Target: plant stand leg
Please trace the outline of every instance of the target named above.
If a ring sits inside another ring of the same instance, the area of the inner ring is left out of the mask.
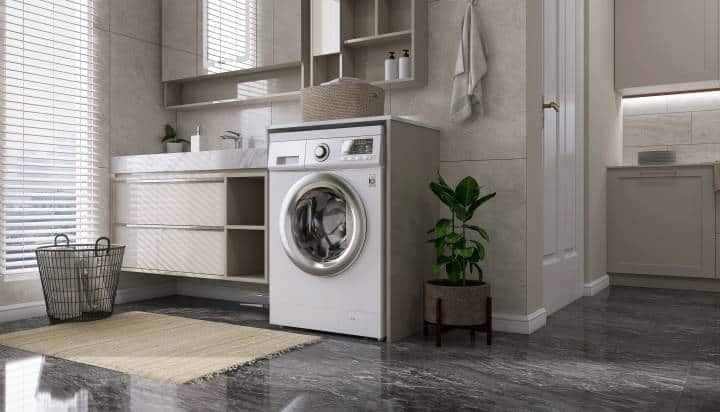
[[[470,332],[470,336],[471,344],[474,345],[475,343],[475,331],[471,326]]]
[[[423,328],[423,336],[427,337],[429,334],[428,322],[426,321],[424,321]]]
[[[441,348],[442,344],[442,303],[441,299],[438,298],[436,302],[436,346]]]
[[[486,342],[488,346],[492,345],[492,298],[487,296],[486,307],[486,334],[487,334],[486,338]]]

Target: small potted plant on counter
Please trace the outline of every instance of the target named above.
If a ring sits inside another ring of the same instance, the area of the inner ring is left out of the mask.
[[[175,129],[171,125],[167,124],[165,126],[165,135],[161,141],[166,144],[166,153],[175,153],[184,152],[184,144],[189,143],[186,139],[178,138]]]
[[[435,325],[436,345],[441,347],[441,338],[443,331],[455,328],[469,329],[473,335],[475,331],[483,331],[487,333],[487,345],[491,344],[491,307],[490,286],[483,279],[483,272],[479,264],[485,257],[485,248],[482,242],[488,242],[490,238],[488,231],[481,227],[469,223],[477,209],[496,195],[496,193],[481,194],[480,187],[475,179],[468,176],[461,180],[453,190],[438,173],[438,181],[430,183],[430,188],[443,204],[448,207],[451,218],[441,218],[428,233],[432,235],[430,242],[434,243],[436,251],[436,263],[433,267],[433,273],[445,273],[448,277],[425,282],[425,335],[428,331],[428,325]],[[477,275],[475,279],[470,279],[473,273]]]

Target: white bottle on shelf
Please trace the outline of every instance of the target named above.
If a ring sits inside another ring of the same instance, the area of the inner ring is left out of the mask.
[[[409,53],[409,49],[404,49],[403,54],[399,59],[399,79],[410,79],[412,76],[411,62]]]
[[[385,59],[385,80],[396,80],[399,78],[398,67],[398,61],[395,57],[395,52],[389,51],[387,56]]]

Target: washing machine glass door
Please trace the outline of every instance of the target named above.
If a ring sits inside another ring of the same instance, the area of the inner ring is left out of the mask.
[[[307,176],[296,183],[287,194],[282,206],[280,220],[280,237],[286,253],[296,266],[309,274],[319,276],[334,276],[339,274],[350,266],[360,253],[364,244],[366,229],[366,215],[361,200],[353,188],[341,177],[328,173],[316,173]]]

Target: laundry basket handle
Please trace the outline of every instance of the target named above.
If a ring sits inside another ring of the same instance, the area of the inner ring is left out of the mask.
[[[69,246],[70,244],[68,236],[64,234],[59,234],[55,236],[54,241],[54,246],[59,246],[58,241],[59,238],[64,238],[65,240],[65,246]]]
[[[111,242],[109,238],[107,237],[101,237],[96,240],[94,249],[94,253],[96,257],[99,256],[99,251],[104,251],[106,255],[108,255],[110,250]],[[100,242],[103,242],[101,241],[106,241],[107,245],[103,250],[99,248]]]

